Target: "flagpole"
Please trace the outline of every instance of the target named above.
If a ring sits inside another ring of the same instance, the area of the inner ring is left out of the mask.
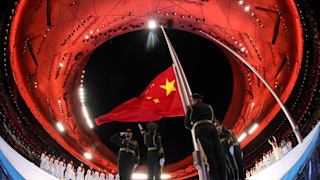
[[[163,27],[164,26],[160,26],[166,40],[169,50],[171,57],[172,57],[174,70],[177,80],[178,87],[182,95],[184,100],[182,100],[184,106],[186,111],[188,105],[191,105],[191,97],[192,93],[190,87],[186,78],[183,70],[178,58],[177,54],[176,54],[172,45]],[[193,127],[191,130],[192,140],[194,147],[194,152],[193,156],[195,165],[198,170],[199,179],[202,180],[206,180],[207,178],[206,174],[207,176],[206,170],[204,164],[204,159],[200,152],[200,149],[196,140],[195,134],[195,130]]]
[[[264,84],[271,93],[282,109],[286,116],[295,134],[299,144],[301,144],[303,140],[300,134],[298,127],[296,126],[294,121],[290,113],[287,109],[285,105],[283,104],[281,100],[278,96],[267,82],[254,67],[241,56],[233,50],[216,39],[210,35],[200,30],[200,33],[204,34],[207,37],[225,48],[240,60],[252,71],[256,74],[256,75]]]
[[[184,79],[187,79],[184,77],[185,75],[182,69],[176,54],[167,35],[164,30],[163,26],[160,26],[166,40],[169,50],[170,53],[173,61],[173,63],[177,68],[177,74],[181,81],[180,80],[182,87],[182,93],[184,93],[186,102],[185,106],[187,106],[191,104],[191,96],[192,94],[189,85],[185,83]]]
[[[178,88],[179,92],[182,92],[180,81],[177,71],[178,71],[176,66],[177,65],[173,64],[173,68],[175,76],[176,78],[177,76],[177,80]],[[187,106],[185,105],[186,103],[185,95],[182,93],[180,93],[180,96],[183,106],[185,114],[187,111]]]

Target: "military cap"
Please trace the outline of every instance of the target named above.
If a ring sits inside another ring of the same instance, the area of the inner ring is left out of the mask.
[[[195,99],[203,99],[204,97],[204,96],[198,93],[194,93],[193,95],[192,93],[192,98]]]

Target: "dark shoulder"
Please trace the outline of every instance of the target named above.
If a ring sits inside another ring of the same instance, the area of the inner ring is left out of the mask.
[[[192,106],[195,108],[207,108],[210,106],[208,104],[201,102],[199,102],[195,104]]]

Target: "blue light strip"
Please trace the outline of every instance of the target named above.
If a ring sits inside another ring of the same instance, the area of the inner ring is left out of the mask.
[[[24,179],[19,172],[15,169],[4,155],[0,149],[0,166],[2,166],[2,167],[7,174],[10,180],[24,180]]]
[[[284,180],[290,180],[295,179],[295,178],[298,174],[300,170],[302,170],[306,164],[309,159],[311,158],[312,154],[313,153],[316,146],[316,144],[319,139],[320,128],[319,127],[309,146],[305,151],[301,157],[295,164],[281,179]]]

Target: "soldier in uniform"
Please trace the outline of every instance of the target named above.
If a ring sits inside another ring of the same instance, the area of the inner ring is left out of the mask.
[[[238,170],[237,164],[236,164],[234,155],[229,152],[230,148],[233,144],[232,141],[233,141],[229,131],[225,128],[224,124],[223,124],[218,120],[216,120],[214,124],[216,127],[217,128],[221,144],[225,154],[225,158],[227,170],[227,178],[230,179],[238,179],[237,176],[237,168]]]
[[[224,153],[222,149],[218,135],[217,129],[214,127],[213,122],[215,118],[213,110],[211,106],[202,102],[203,96],[197,93],[192,95],[193,100],[193,104],[189,108],[186,115],[184,125],[188,129],[195,128],[195,135],[197,139],[199,139],[201,145],[203,149],[207,159],[209,166],[209,173],[210,179],[219,180],[226,180],[226,169],[225,164]]]
[[[233,151],[235,159],[237,166],[238,167],[237,172],[239,179],[244,179],[243,162],[243,155],[242,150],[240,144],[237,139],[235,135],[232,133],[230,129],[228,129],[229,133],[230,133],[231,141],[231,145],[230,154]]]
[[[148,150],[147,158],[148,174],[148,179],[151,180],[155,179],[156,180],[160,180],[161,172],[161,168],[164,164],[164,151],[161,143],[161,139],[160,135],[157,131],[158,124],[151,122],[147,124],[148,133],[142,128],[141,124],[139,124],[140,131],[144,138],[144,144],[147,146]]]
[[[139,150],[137,141],[133,140],[132,137],[132,131],[131,129],[127,129],[127,131],[114,134],[110,139],[113,143],[117,144],[120,148],[118,156],[118,166],[120,178],[120,180],[127,180],[131,179],[131,177],[134,167],[138,164],[139,158]]]

